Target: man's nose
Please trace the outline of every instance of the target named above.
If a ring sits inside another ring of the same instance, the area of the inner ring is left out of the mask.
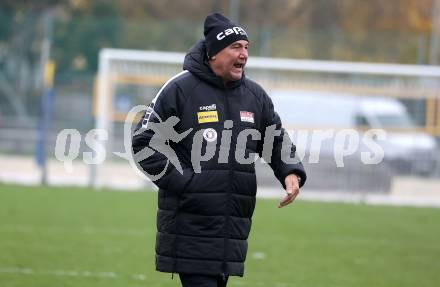
[[[248,57],[248,50],[244,48],[242,49],[241,50],[239,57],[242,59],[247,59]]]

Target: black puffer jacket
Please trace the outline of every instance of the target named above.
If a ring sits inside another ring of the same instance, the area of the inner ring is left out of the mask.
[[[208,274],[213,275],[243,275],[247,248],[247,240],[251,227],[251,220],[255,205],[256,185],[256,177],[253,163],[241,164],[235,158],[248,158],[250,153],[262,153],[264,141],[245,135],[238,136],[241,131],[252,128],[259,131],[263,140],[266,126],[276,125],[277,129],[281,129],[281,120],[274,111],[271,100],[261,87],[245,77],[225,87],[221,79],[214,74],[207,63],[204,41],[200,41],[186,55],[183,67],[186,71],[173,78],[164,86],[150,106],[154,111],[148,111],[138,126],[138,130],[152,123],[158,122],[158,115],[163,122],[171,116],[177,116],[180,120],[175,129],[179,134],[191,129],[191,133],[178,143],[170,141],[170,146],[176,153],[183,170],[183,175],[171,164],[167,164],[167,159],[163,154],[156,152],[140,162],[139,167],[149,174],[158,174],[166,168],[166,174],[154,183],[159,187],[158,202],[156,249],[156,270],[167,272]],[[280,135],[275,137],[271,165],[275,175],[283,186],[286,175],[293,173],[302,177],[301,185],[305,183],[306,177],[302,164],[287,164],[280,160],[281,149],[284,131]],[[202,143],[202,155],[206,151],[207,139],[213,139],[217,136],[216,153],[209,159],[200,163],[201,172],[197,173],[191,163],[191,150],[193,143]],[[133,137],[133,153],[137,153],[148,145],[153,135],[153,131],[146,129]],[[224,124],[225,120],[232,120],[233,128],[225,128]],[[200,131],[211,129],[209,135],[202,139]],[[230,148],[220,148],[220,143],[230,141]],[[293,144],[289,152],[292,158],[295,152]]]

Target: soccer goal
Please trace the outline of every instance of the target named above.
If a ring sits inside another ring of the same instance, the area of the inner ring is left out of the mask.
[[[246,76],[261,84],[271,97],[275,97],[281,91],[294,93],[305,92],[314,94],[331,93],[341,96],[397,99],[406,109],[414,124],[408,127],[412,132],[422,132],[432,136],[440,136],[440,96],[438,92],[440,85],[440,68],[435,66],[361,63],[253,57],[251,56],[246,67]],[[124,145],[124,128],[127,129],[126,120],[134,122],[134,117],[128,114],[131,109],[138,105],[148,105],[164,83],[171,77],[181,71],[185,53],[112,49],[102,49],[99,55],[99,67],[94,104],[94,113],[97,128],[108,131],[108,139],[104,144],[104,149],[95,149],[97,153],[105,153],[105,163],[91,166],[90,183],[96,187],[106,186],[109,178],[105,171],[107,164],[114,162],[126,163],[121,155],[129,152]],[[339,190],[344,187],[355,190],[360,187],[356,183],[361,181],[362,174],[356,168],[354,176],[347,170],[334,169],[322,172],[329,175],[335,170],[339,173],[347,172],[348,176],[336,180],[332,188]],[[310,128],[287,120],[286,125],[292,129]],[[292,103],[291,113],[295,113],[295,104]],[[325,128],[314,125],[314,129]]]

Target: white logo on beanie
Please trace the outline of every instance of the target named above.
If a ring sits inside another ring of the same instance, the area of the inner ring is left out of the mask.
[[[238,26],[234,26],[236,27],[226,29],[226,30],[219,33],[218,33],[216,37],[219,41],[224,39],[226,37],[232,34],[241,35],[247,35],[247,34],[244,29]]]

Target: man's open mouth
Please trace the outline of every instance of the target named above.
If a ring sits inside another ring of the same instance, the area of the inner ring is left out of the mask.
[[[240,68],[240,69],[244,67],[244,64],[240,63],[235,63],[234,66],[236,68]]]

